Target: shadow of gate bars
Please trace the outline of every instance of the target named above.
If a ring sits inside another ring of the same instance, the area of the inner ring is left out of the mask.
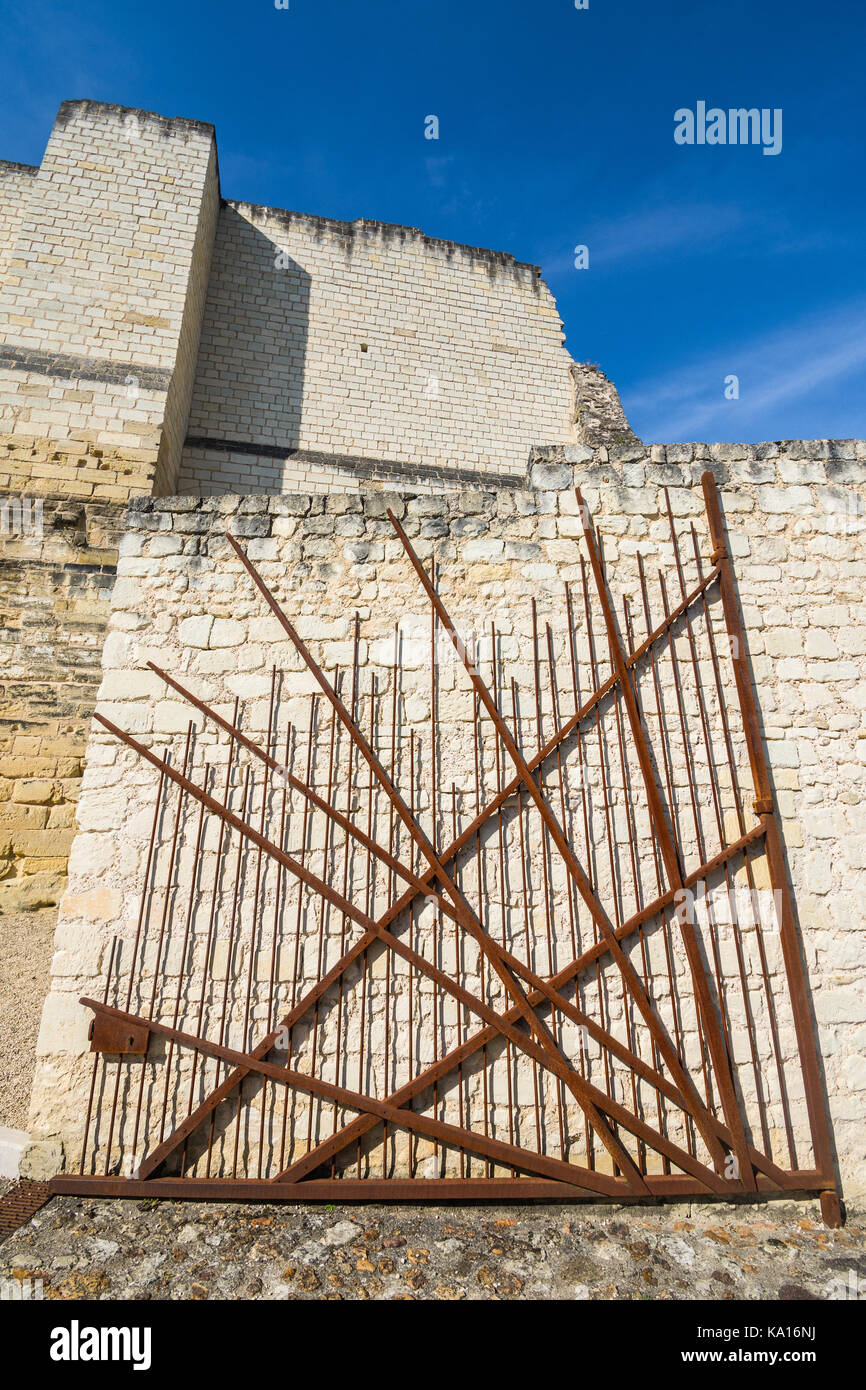
[[[520,644],[492,621],[465,643],[441,598],[448,576],[426,570],[398,518],[387,514],[429,608],[429,635],[410,661],[398,622],[389,665],[365,672],[357,615],[351,661],[326,675],[237,539],[227,537],[241,567],[314,682],[303,726],[282,717],[283,677],[271,670],[265,736],[244,730],[241,709],[210,706],[169,671],[149,665],[215,736],[208,761],[191,721],[182,747],[159,752],[97,713],[96,721],[153,768],[159,784],[135,928],[113,942],[101,1000],[87,997],[94,1059],[79,1170],[54,1179],[54,1192],[305,1200],[758,1198],[819,1193],[826,1223],[841,1223],[826,1105],[795,916],[716,481],[703,474],[707,558],[694,523],[679,532],[666,494],[673,573],[650,578],[639,550],[637,593],[614,610],[600,536],[577,492],[583,550],[563,595],[559,624],[540,620],[535,598],[521,625],[532,662],[519,662]],[[407,714],[423,680],[429,702],[421,726]]]

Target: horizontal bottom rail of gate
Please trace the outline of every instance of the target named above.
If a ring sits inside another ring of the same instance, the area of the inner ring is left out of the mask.
[[[306,1202],[311,1201],[422,1201],[450,1200],[525,1201],[530,1199],[586,1203],[641,1202],[624,1181],[621,1196],[605,1197],[592,1193],[582,1196],[569,1184],[542,1179],[412,1179],[408,1180],[344,1179],[309,1179],[294,1183],[250,1179],[130,1178],[60,1174],[51,1180],[52,1193],[130,1198],[161,1198]],[[758,1174],[758,1192],[763,1197],[790,1198],[794,1193],[819,1195],[833,1185],[812,1169],[786,1173],[786,1187],[782,1190]],[[658,1174],[645,1179],[653,1197],[675,1199],[693,1196],[708,1197],[704,1186],[685,1175]],[[724,1200],[734,1200],[743,1194],[726,1195]]]

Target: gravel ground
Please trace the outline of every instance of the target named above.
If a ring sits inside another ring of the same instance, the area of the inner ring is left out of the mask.
[[[215,1299],[612,1300],[823,1300],[866,1287],[866,1215],[853,1217],[841,1232],[824,1229],[816,1203],[649,1208],[345,1206],[340,1208],[89,1199],[58,1197],[0,1246],[0,1278],[42,1279],[45,1299]]]
[[[35,1061],[35,1047],[43,1003],[48,990],[52,946],[57,910],[51,909],[0,916],[0,1125],[25,1130]]]

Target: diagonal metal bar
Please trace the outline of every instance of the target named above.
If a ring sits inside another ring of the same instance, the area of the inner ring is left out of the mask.
[[[359,1117],[279,1173],[273,1182],[300,1181],[333,1158],[336,1154],[353,1145],[379,1122],[375,1119]],[[386,1099],[389,1104],[405,1106],[443,1077],[451,1073],[474,1053],[495,1038],[495,1030],[486,1029],[445,1056]],[[654,1149],[700,1181],[704,1187],[718,1193],[730,1190],[711,1170],[660,1132],[639,1121],[630,1129]],[[626,1047],[614,1040],[610,1049],[624,1062],[681,1108],[685,1109],[683,1098],[673,1083],[662,1077]],[[759,1151],[749,1148],[750,1158],[754,1165],[780,1188],[786,1185],[786,1175]],[[719,1140],[731,1143],[729,1132],[721,1121],[714,1121]]]
[[[431,897],[443,912],[457,920],[456,915],[447,902],[431,883],[419,877],[406,867],[383,846],[369,836],[306,783],[299,778],[235,725],[195,695],[179,681],[150,660],[148,665],[154,672],[193,706],[281,777],[287,785],[304,797],[314,806],[412,887],[417,894]]]
[[[497,1036],[494,1029],[486,1028],[459,1045],[389,1098],[394,1103],[405,1104],[481,1050]],[[693,872],[685,881],[685,888],[691,888],[714,870],[764,838],[763,826],[757,826],[733,844]],[[676,1105],[686,1110],[681,1093],[673,1084],[638,1058],[633,1063],[627,1049],[614,1038],[610,1048],[617,1056],[635,1066],[650,1084],[654,1085]],[[607,951],[607,942],[600,940],[554,976],[549,982],[559,988],[568,983]],[[664,896],[650,903],[616,930],[620,940],[675,902],[675,891],[669,890]],[[353,1143],[368,1126],[359,1119],[327,1141],[314,1152],[321,1153],[320,1161],[324,1162],[346,1144]],[[788,1185],[785,1173],[762,1152],[750,1146],[749,1155],[752,1165],[780,1188]],[[716,1134],[721,1142],[733,1148],[730,1132],[721,1120],[711,1115]],[[288,1170],[301,1176],[314,1169],[304,1157]],[[534,1007],[541,1001],[540,992],[534,991],[528,996]],[[510,1022],[519,1018],[517,1011],[511,1008],[505,1016]],[[285,1028],[295,1021],[295,1015],[289,1015],[284,1022]],[[714,1178],[709,1169],[704,1168],[704,1174]],[[298,1008],[310,1007],[302,1001]]]
[[[617,940],[614,929],[547,802],[484,683],[469,657],[448,613],[431,583],[405,532],[390,509],[388,515],[425,590],[467,671],[474,688],[486,710],[502,743],[535,804],[567,868],[595,922],[608,941],[612,955],[669,1069],[679,1084],[695,1122],[719,1171],[724,1170],[725,1154],[715,1135],[711,1118],[647,995],[641,979]]]
[[[252,1071],[268,1079],[304,1092],[334,1100],[337,1104],[372,1115],[378,1122],[383,1121],[439,1139],[458,1148],[467,1148],[507,1166],[533,1172],[567,1183],[575,1188],[607,1195],[616,1195],[623,1189],[615,1178],[545,1155],[478,1134],[473,1131],[406,1110],[311,1075],[266,1062],[261,1059],[165,1024],[144,1019],[85,996],[79,1002],[96,1013],[129,1025],[144,1024],[150,1031],[171,1041]]]
[[[278,1028],[263,1037],[251,1054],[262,1058],[271,1051],[282,1031],[292,1028],[378,937],[369,930],[349,949],[280,1021]],[[149,1176],[185,1141],[247,1075],[242,1068],[230,1073],[199,1105],[167,1140],[144,1161],[139,1169],[143,1177]],[[764,837],[763,825],[758,825],[690,874],[685,881],[686,888],[692,887],[731,858],[743,852]],[[557,974],[550,983],[559,990],[607,952],[609,944],[602,938]],[[487,1027],[443,1058],[441,1075],[447,1074],[450,1065],[457,1066],[497,1037],[497,1028]],[[674,891],[670,891],[649,903],[617,929],[617,939],[624,939],[674,901]],[[749,1151],[753,1164],[775,1181],[782,1182],[785,1176],[758,1151]],[[410,1084],[412,1095],[420,1093],[434,1076],[432,1067]],[[406,895],[379,920],[379,926],[392,920],[407,906]],[[731,1144],[729,1133],[721,1122],[712,1117],[718,1136],[723,1143]],[[504,1015],[508,1022],[518,1022],[520,1012],[513,1008]],[[675,1103],[684,1107],[679,1091],[667,1092]],[[541,994],[529,995],[534,1008],[542,1001]]]
[[[564,1082],[583,1109],[590,1124],[634,1190],[646,1194],[648,1190],[634,1162],[593,1104],[588,1100],[585,1085],[551,1033],[528,1004],[524,990],[513,972],[503,960],[502,951],[487,933],[465,897],[453,881],[422,828],[351,715],[251,562],[235,539],[228,533],[227,538],[247,571],[319,685],[359,752],[386,793],[413,840],[452,902],[461,928],[470,934],[493,968],[508,995],[520,1009],[522,1016],[548,1058],[546,1065]]]
[[[686,1109],[682,1095],[674,1085],[629,1048],[580,1010],[557,995],[564,1012],[587,1031],[603,1046],[649,1084],[655,1087],[682,1109]],[[616,1117],[633,1133],[714,1191],[727,1191],[726,1187],[709,1168],[657,1130],[646,1124],[633,1113],[627,1122],[619,1112]],[[360,1118],[281,1171],[273,1181],[298,1181],[352,1144],[378,1122]],[[404,1105],[459,1066],[469,1053],[464,1043],[387,1098],[389,1104]],[[526,979],[536,985],[529,997],[533,1004],[541,1002],[551,993],[550,984],[526,970]],[[492,1029],[470,1040],[477,1052],[496,1036]],[[717,1129],[720,1137],[727,1136],[728,1131],[719,1125]],[[506,1017],[519,1017],[513,1009]],[[773,1166],[763,1160],[765,1171]]]
[[[772,789],[750,674],[747,648],[715,479],[709,470],[701,477],[712,546],[712,563],[719,566],[721,596],[726,627],[731,644],[735,681],[741,710],[756,799],[754,808],[765,828],[767,857],[772,887],[780,893],[782,905],[780,935],[804,1085],[815,1160],[825,1179],[827,1191],[821,1198],[828,1224],[836,1224],[839,1206],[835,1190],[833,1148],[817,1049],[810,1014],[809,1000]]]
[[[336,891],[182,774],[169,767],[153,753],[102,715],[96,714],[95,719],[197,800],[299,878],[352,920],[372,933],[414,966],[543,1066],[566,1080],[568,1064],[543,1049],[484,1002],[375,922]],[[600,1137],[608,1125],[599,1112],[605,1111],[631,1131],[638,1124],[650,1134],[654,1133],[604,1093],[575,1074],[573,1088],[580,1094],[575,1097],[589,1114],[597,1114]],[[189,1118],[165,1141],[146,1157],[139,1170],[141,1177],[149,1176],[191,1131]],[[618,1140],[613,1143],[628,1158]],[[278,1035],[273,1034],[268,1051]]]
[[[192,705],[229,733],[234,741],[256,755],[270,768],[280,773],[285,781],[354,837],[383,863],[397,872],[419,892],[430,896],[436,900],[442,912],[457,923],[457,914],[435,889],[418,878],[401,864],[380,845],[355,827],[349,820],[246,735],[153,662],[147,662],[151,669]],[[622,1047],[612,1035],[565,997],[547,980],[539,976],[517,957],[502,947],[502,957],[510,969],[522,977],[526,984],[579,1026],[584,1028],[603,1046],[616,1053],[629,1065],[640,1071],[651,1084],[664,1086],[664,1079],[653,1069],[646,1066],[636,1054]]]
[[[667,819],[667,814],[658,784],[644,728],[638,709],[631,676],[627,669],[593,528],[581,491],[577,488],[576,493],[584,536],[602,610],[614,667],[617,672],[647,797],[651,822],[660,848],[669,886],[679,893],[683,891],[683,872]],[[720,1089],[725,1119],[733,1137],[740,1179],[747,1190],[756,1191],[754,1172],[748,1159],[746,1139],[733,1081],[728,1054],[720,1029],[714,1001],[693,924],[689,919],[686,906],[681,899],[682,909],[676,914],[689,963],[714,1070]]]
[[[308,993],[281,1023],[281,1028],[299,1020],[340,976],[356,962],[376,939],[375,932],[366,932]],[[601,685],[531,759],[528,765],[532,772],[542,765],[598,706],[617,684],[618,678],[615,673]],[[440,856],[443,863],[450,863],[478,836],[486,824],[523,785],[518,775],[505,785],[472,820]],[[688,608],[705,594],[719,576],[719,565],[714,565],[681,604],[674,608],[630,654],[627,665],[631,670],[670,630]],[[166,1142],[164,1158],[206,1119],[226,1095],[242,1082],[245,1072],[237,1070],[230,1073],[189,1115],[179,1131]],[[410,907],[416,895],[414,890],[408,890],[379,918],[379,925],[388,926]],[[254,1049],[254,1056],[265,1056],[272,1048],[280,1032],[273,1031],[261,1039]],[[648,920],[654,913],[640,914],[617,933],[621,939],[642,922]],[[591,948],[591,961],[608,951],[607,941],[602,937],[596,948]],[[425,885],[435,877],[433,871],[429,870],[418,875]],[[567,971],[562,981],[573,977]],[[157,1164],[148,1167],[148,1172],[153,1171]]]

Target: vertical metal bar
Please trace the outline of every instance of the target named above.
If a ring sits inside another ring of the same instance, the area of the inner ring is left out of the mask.
[[[550,899],[552,890],[550,864],[550,834],[546,825],[542,822],[541,835],[542,861],[542,885],[544,898],[545,921],[548,956],[546,974],[551,977],[556,972],[556,959],[554,951]],[[538,654],[538,625],[536,600],[534,595],[531,600],[531,614],[533,657],[533,671],[535,702],[536,735],[539,748],[544,747],[542,697],[540,683],[540,672]],[[544,767],[540,766],[537,773],[539,788],[545,795],[544,778]]]
[[[281,909],[283,905],[282,886],[284,866],[278,862],[275,887],[268,997],[267,1032],[271,1033],[277,1012],[275,999],[278,945],[280,940],[279,927]],[[279,843],[281,848],[286,848],[286,833],[288,778],[290,769],[290,758],[292,726],[289,722],[286,729],[284,760],[284,773],[282,777],[282,792],[279,813]],[[261,1104],[257,1175],[262,1178],[263,1156],[265,1143],[266,1097],[268,1093],[267,1079],[262,1077]],[[275,727],[274,734],[274,753],[277,749],[277,732]]]
[[[575,728],[575,738],[578,758],[587,876],[590,884],[594,889],[595,877],[595,867],[588,808],[587,781],[582,730],[579,722]],[[574,709],[576,715],[581,707],[575,627],[570,586],[567,582],[565,588]],[[591,1170],[595,1162],[592,1131],[585,1119],[585,1145],[588,1164]],[[584,1036],[581,1032],[580,1039],[581,1073],[589,1077],[590,1072],[588,1057],[585,1055]],[[575,980],[575,995],[578,1005],[582,1006],[584,999],[581,989],[581,981],[579,975]],[[592,921],[593,939],[598,942],[599,936],[597,925]],[[598,962],[596,962],[597,982],[600,978]]]
[[[330,724],[328,754],[327,799],[329,805],[333,803],[335,783],[335,755],[337,747],[337,719],[334,713]],[[325,947],[325,928],[330,916],[330,907],[323,900],[320,904],[317,933],[317,977],[322,978]],[[310,1070],[315,1075],[319,1035],[320,1003],[318,997],[315,1003],[310,1052]],[[330,835],[331,823],[328,819],[325,828],[322,853],[322,879],[326,883],[329,879]],[[308,1103],[307,1146],[308,1151],[313,1145],[314,1097],[310,1096]],[[347,775],[347,796],[351,796],[353,763],[350,747]],[[338,670],[335,674],[335,685],[339,685],[340,675]],[[317,1118],[321,1115],[321,1104],[316,1110]],[[353,702],[357,692],[353,689]]]
[[[457,1066],[458,1098],[460,1122],[460,1127],[471,1128],[471,1114],[466,1102],[462,1060]],[[458,1047],[462,1046],[466,1032],[463,1021],[466,1011],[461,1005],[459,1000],[455,1000],[455,1033]],[[455,920],[453,924],[455,960],[455,971],[459,980],[462,976],[461,937],[459,926]],[[451,830],[452,842],[456,841],[458,833],[457,826],[457,792],[456,785],[452,780],[451,791]],[[467,1178],[470,1159],[465,1150],[461,1148],[459,1155],[460,1178]]]
[[[702,831],[692,767],[692,750],[685,712],[674,633],[671,628],[668,633],[668,646],[681,735],[683,756],[683,765],[686,771],[693,820],[695,839],[699,847],[703,844]],[[667,620],[670,616],[670,607],[664,575],[659,569],[657,577],[664,615]],[[674,843],[678,859],[682,857],[681,845]],[[663,841],[659,841],[663,859],[665,860]]]
[[[256,869],[250,929],[249,951],[242,1034],[242,1051],[252,1046],[249,1033],[249,1024],[253,981],[257,974],[257,947],[259,931],[259,910],[262,874],[262,848],[258,846],[256,856]],[[243,1084],[237,1090],[235,1133],[231,1176],[236,1177],[241,1127]],[[271,770],[270,765],[266,763],[262,779],[259,835],[264,835],[266,822]],[[269,752],[272,743],[276,685],[276,668],[272,667],[267,730],[265,745]],[[262,1088],[265,1084],[265,1078],[259,1077]]]
[[[363,1083],[367,1033],[368,973],[369,952],[365,951],[362,956],[361,968],[362,972],[361,985],[359,1060],[358,1074],[359,1078],[358,1091],[362,1094],[365,1089]],[[374,915],[375,891],[375,877],[371,880],[372,855],[367,848],[365,866],[365,909],[369,917]],[[377,691],[375,673],[371,682],[369,735],[370,747],[374,746],[376,723],[376,703]],[[372,776],[368,783],[367,828],[368,837],[372,838],[373,826],[374,791]],[[360,1139],[357,1146],[357,1177],[361,1178],[362,1152]]]
[[[172,837],[166,883],[166,889],[154,966],[153,983],[147,1017],[153,1019],[157,988],[160,975],[162,951],[171,900],[174,890],[174,881],[177,846],[186,798],[184,793],[179,789],[177,809]],[[138,1149],[138,1138],[147,1067],[144,1061],[141,1067],[139,1091],[137,1102],[131,1151],[134,1157]],[[190,720],[187,730],[183,766],[184,775],[188,773],[193,729],[193,724]],[[115,1113],[113,1108],[105,1169],[107,1174],[115,1117]]]
[[[726,844],[720,794],[704,693],[690,613],[687,609],[684,616],[706,755],[720,850]],[[735,920],[732,924],[745,1010],[746,1025],[758,1102],[760,1107],[760,1075],[748,994],[745,984],[744,964],[738,926]],[[717,986],[726,1044],[733,1071],[734,1062],[727,1008],[717,941],[717,929],[714,910],[710,912],[710,902],[707,894],[708,927],[716,964]],[[685,599],[686,593],[685,581],[668,489],[664,492],[680,590],[681,599]],[[733,901],[730,866],[727,862],[723,869],[729,903]],[[698,839],[701,862],[706,862],[707,856],[703,841]],[[702,593],[701,599],[706,608],[706,596]],[[698,558],[698,575],[702,577],[700,563]]]
[[[244,841],[239,837],[233,886],[226,954],[226,971],[222,995],[218,1036],[220,1045],[224,1045],[226,1041],[228,998],[234,949],[240,886],[244,862]],[[241,802],[241,818],[245,820],[248,814],[251,773],[251,765],[247,764],[244,771]],[[215,1112],[210,1115],[209,1132],[205,1176],[209,1179],[215,1133]],[[223,1066],[222,1060],[218,1060],[213,1083],[214,1087],[218,1086]]]
[[[391,670],[391,697],[389,774],[395,785],[399,782],[397,739],[398,660],[399,648],[399,625],[395,621],[394,636],[394,660]],[[392,1005],[392,956],[390,950],[385,950],[385,1030],[384,1053],[385,1061],[384,1094],[390,1094],[392,1089],[391,1042],[390,1028]],[[393,806],[389,801],[388,814],[388,849],[390,854],[397,855],[394,838],[395,814]],[[387,1121],[383,1125],[382,1156],[382,1178],[386,1177],[388,1168],[389,1131]],[[396,876],[393,869],[389,869],[386,882],[389,901],[393,901],[396,895]]]
[[[519,787],[516,795],[522,886],[523,915],[527,965],[534,969],[535,961],[533,949],[533,937],[530,924],[530,910],[531,886],[527,839],[524,830],[524,817],[522,791]],[[540,1134],[540,1094],[538,1066],[534,1058],[532,1062],[534,1109],[536,1120],[536,1130]],[[512,726],[517,736],[520,727],[517,688],[516,680],[512,677],[511,686],[512,708]],[[509,1058],[509,1114],[513,1113],[511,1084],[512,1068]],[[526,1065],[525,1059],[516,1059],[516,1065]]]
[[[357,718],[359,705],[359,673],[360,617],[356,610],[354,619],[352,669],[350,695],[352,719]],[[344,1009],[349,1009],[345,999],[345,982],[341,974],[337,987],[338,992],[334,1073],[335,1084],[339,1084],[342,1047]],[[347,749],[348,765],[346,784],[345,814],[348,819],[352,814],[355,768],[353,743],[349,740]],[[343,857],[342,896],[348,899],[350,888],[350,874],[354,866],[355,850],[347,835]],[[341,916],[340,937],[340,956],[344,955],[348,921],[345,911]],[[335,1100],[332,1110],[333,1125],[336,1130],[338,1120],[338,1106]],[[364,951],[361,962],[361,970],[366,973],[367,955]],[[332,1177],[336,1175],[335,1162],[331,1164]],[[335,713],[333,722],[339,738]],[[320,957],[319,977],[323,971]]]
[[[205,1005],[205,995],[211,983],[212,953],[217,907],[220,896],[220,877],[222,868],[224,847],[228,846],[230,835],[230,827],[220,819],[220,826],[204,959],[202,967],[202,979],[196,1023],[196,1033],[201,1036]],[[236,744],[234,730],[238,723],[239,698],[235,697],[232,725],[229,741],[226,774],[222,803],[227,809],[230,801],[233,763]],[[187,1106],[187,1117],[191,1114],[197,1073],[198,1053],[194,1051],[191,1066],[191,1072]],[[185,1172],[186,1147],[184,1143],[181,1164],[181,1176]]]
[[[301,962],[301,930],[303,923],[304,885],[298,880],[297,889],[298,894],[295,921],[295,940],[293,956],[291,1010],[296,1008],[299,973]],[[312,786],[314,745],[316,737],[316,721],[318,697],[311,693],[308,718],[305,781],[306,786]],[[281,1131],[280,1170],[284,1168],[288,1118],[289,1099],[291,1094],[293,1119],[292,1130],[294,1136],[295,1118],[295,1092],[287,1085],[284,1089],[283,1115]],[[298,858],[303,867],[308,848],[310,803],[306,797],[303,804],[301,834]],[[286,1067],[290,1068],[293,1055],[294,1041],[294,1028],[290,1027],[287,1038]]]
[[[431,608],[430,645],[430,822],[431,829],[430,841],[434,854],[438,855],[439,834],[438,777],[438,722],[437,617],[435,609]],[[431,1023],[433,1034],[433,1065],[439,1060],[440,1032],[443,1022],[444,998],[434,980],[432,984],[433,1000]],[[441,967],[441,950],[442,916],[437,904],[434,910],[432,926],[432,958],[435,965]],[[436,1119],[445,1119],[446,1106],[443,1101],[440,1115],[440,1095],[438,1081],[434,1087],[433,1113]],[[435,587],[437,576],[436,557],[431,557],[431,581]],[[439,1174],[439,1140],[434,1138],[434,1156]]]
[[[90,1129],[98,1066],[101,1062],[105,1066],[103,1054],[94,1053],[91,1079],[79,1168],[79,1174],[84,1174],[88,1141]],[[103,997],[103,1002],[107,1004],[117,945],[117,936],[112,938],[108,965],[107,965]]]
[[[669,883],[677,890],[683,889],[682,867],[667,820],[651,757],[635,700],[631,674],[626,666],[592,529],[589,523],[583,499],[578,489],[577,494],[583,522],[583,527],[613,657],[623,694],[652,817],[655,822]],[[695,992],[698,998],[703,1025],[721,1095],[724,1112],[738,1162],[739,1179],[747,1190],[756,1190],[756,1184],[724,1045],[695,933],[685,914],[680,914],[680,932],[689,959]],[[708,1144],[711,1153],[718,1148],[717,1144]]]
[[[616,889],[617,879],[613,848],[614,840],[606,772],[607,756],[606,744],[603,737],[600,707],[597,703],[593,712],[599,753],[599,774],[602,792],[609,865],[614,902],[615,922],[619,925],[619,902]],[[591,605],[584,558],[580,555],[581,578],[590,665],[590,678],[593,691],[599,689]],[[596,977],[599,1017],[602,1028],[608,1029],[605,1002],[605,983],[600,963],[596,961]],[[609,1053],[602,1048],[602,1063],[605,1080],[605,1089],[609,1097],[613,1095]],[[596,941],[600,938],[596,927]]]
[[[780,1047],[775,1006],[769,975],[761,923],[756,913],[755,928],[778,1083],[790,1163],[792,1168],[796,1167],[794,1139]],[[719,709],[740,836],[746,832],[746,825],[720,670],[717,649],[706,594],[702,594],[701,599]],[[753,1051],[756,1091],[765,1152],[772,1157],[772,1147],[761,1081],[760,1065]],[[738,964],[745,1009],[752,1020],[741,940],[738,930],[735,939],[737,944]],[[755,884],[749,854],[744,852],[744,865],[751,899],[754,903]],[[699,578],[703,579],[703,569],[696,530],[692,523],[691,532],[693,547]],[[754,1021],[750,1038],[753,1047]]]
[[[720,565],[720,585],[725,620],[732,648],[734,673],[740,702],[756,797],[755,809],[765,827],[765,840],[771,885],[781,896],[781,942],[792,1005],[816,1164],[829,1191],[835,1190],[832,1143],[827,1119],[818,1055],[812,1028],[808,996],[771,784],[763,745],[757,708],[752,688],[748,656],[715,480],[711,472],[701,475],[713,551],[713,562]],[[830,1221],[834,1214],[830,1202]]]
[[[614,691],[613,701],[625,811],[629,843],[629,856],[632,879],[635,911],[640,908],[640,892],[636,853],[636,832],[632,814],[631,790],[627,767],[623,729],[621,692],[618,687]],[[628,1045],[633,1052],[639,1053],[639,1043],[635,1036],[633,1020],[628,993],[623,986],[622,993],[622,1005]],[[641,1116],[637,1079],[634,1069],[629,1067],[633,1111],[636,1116]],[[639,1164],[642,1172],[646,1174],[646,1145],[638,1141]],[[645,956],[642,950],[642,957],[644,985],[649,994],[649,987],[645,966]],[[625,622],[628,616],[627,603],[624,596],[623,602]],[[639,941],[643,946],[643,933],[639,932]]]
[[[189,882],[188,898],[180,960],[178,964],[178,980],[172,1016],[172,1027],[177,1028],[178,1024],[183,984],[186,976],[186,966],[193,912],[196,896],[204,823],[205,805],[201,802]],[[174,1049],[174,1039],[170,1039],[164,1068],[165,1074],[159,1133],[159,1143],[163,1142],[164,1138],[170,1078]],[[209,770],[205,768],[204,789],[207,792],[210,779]]]
[[[549,680],[551,696],[552,716],[555,730],[560,727],[560,715],[552,627],[547,622],[546,629]],[[561,822],[566,833],[570,835],[570,819],[566,801],[565,780],[561,747],[557,744],[556,759],[560,804]],[[566,874],[564,884],[567,899],[572,955],[575,959],[578,953],[574,894],[574,886],[571,879]],[[578,1034],[579,1044],[579,1060],[581,1075],[585,1076],[585,1064],[583,1044],[583,1034],[581,1030]],[[569,1145],[562,1152],[563,1157],[568,1158]]]
[[[641,955],[643,977],[645,988],[651,997],[649,956],[644,926],[638,927],[638,937]],[[659,1088],[654,1088],[656,1105],[657,1127],[661,1135],[667,1135],[667,1120],[663,1094]],[[630,606],[627,598],[623,595],[623,615],[627,644],[633,649],[634,641]],[[624,770],[623,774],[626,791],[627,810],[633,829],[635,824],[634,811],[631,796],[631,783]],[[643,882],[638,865],[635,883],[635,908],[639,911],[643,906]],[[635,680],[635,697],[642,720],[646,721],[639,683]],[[653,838],[653,863],[659,888],[661,883],[657,847]],[[653,1065],[656,1070],[660,1070],[658,1051],[654,1040],[650,1038]],[[662,1158],[664,1174],[671,1171],[669,1157],[665,1154]],[[621,758],[624,751],[623,747],[621,719],[618,717],[618,731],[620,738]],[[666,929],[666,921],[663,914],[660,919],[662,935]],[[635,868],[634,842],[632,840],[632,853],[633,873]],[[638,1051],[636,1039],[631,1045]],[[674,1004],[672,989],[672,1005]]]
[[[160,774],[147,855],[135,935],[130,959],[129,976],[126,997],[126,1012],[130,1010],[134,976],[144,919],[150,900],[150,879],[152,865],[155,873],[154,855],[157,831],[161,814],[164,810],[164,800],[166,789],[166,772],[161,770]],[[95,1053],[82,1154],[80,1172],[84,1173],[85,1148],[88,1136],[96,1081],[97,1067],[101,1056]],[[117,1105],[120,1082],[120,1067],[116,1071],[112,1111],[112,1130]],[[105,1001],[107,1001],[109,980],[115,956],[115,947],[113,942],[111,952],[109,972],[106,981]],[[170,762],[170,749],[165,756],[166,765]]]
[[[677,804],[673,790],[671,764],[668,752],[667,723],[654,647],[648,647],[655,698],[655,706],[659,729],[659,741],[661,746],[674,834],[677,834]],[[671,938],[671,924],[667,913],[660,912],[661,932],[664,946],[675,1041],[679,1054],[683,1055],[684,1049],[680,999],[677,990]],[[637,556],[645,626],[648,639],[653,630],[647,583],[641,553]],[[658,896],[662,896],[663,886],[658,843],[653,826],[652,831],[653,858]],[[695,1128],[690,1115],[686,1113],[683,1120],[688,1150],[693,1156],[696,1152]]]
[[[497,812],[498,860],[500,910],[501,918],[501,934],[503,949],[507,945],[506,922],[507,907],[505,894],[506,860],[504,834],[503,809],[500,804]],[[513,1143],[514,1121],[513,1081],[512,1072],[512,1050],[510,1041],[506,1039],[505,1052],[510,1142]],[[498,706],[500,700],[498,663],[496,659],[497,639],[495,625],[491,620],[491,632],[492,676],[494,699]],[[498,743],[494,747],[495,780],[497,797],[502,793],[502,769]],[[479,917],[483,911],[479,902]]]
[[[480,711],[477,696],[473,693],[474,782],[476,819],[479,815],[482,800],[483,746],[480,728]],[[485,1135],[489,1133],[489,1096],[488,1053],[486,1044],[482,1051],[482,1104]],[[485,896],[485,880],[480,830],[475,837],[475,856],[478,890],[479,910]],[[478,959],[480,987],[480,996],[486,1003],[490,1003],[490,987],[485,975],[485,957],[479,952]],[[508,1071],[508,1102],[509,1114],[513,1116],[512,1079],[510,1065]],[[489,1156],[485,1156],[485,1177],[491,1177],[491,1166]]]
[[[700,861],[704,863],[703,842],[691,756],[691,746],[686,721],[679,672],[679,667],[673,631],[668,632],[668,644],[680,726],[683,756],[692,809],[694,832]],[[706,1092],[708,1103],[712,1107],[711,1073],[708,1065],[708,1042],[700,1028],[701,1016],[700,1001],[697,989],[694,990],[694,998]],[[669,618],[670,610],[664,578],[660,570],[657,575],[665,618]],[[681,913],[688,910],[688,900],[680,906]],[[710,931],[711,943],[715,945],[714,936]]]
[[[556,973],[557,955],[555,950],[551,910],[553,891],[550,836],[547,826],[542,823],[542,880],[544,899],[548,962],[547,975],[552,977]],[[536,728],[538,747],[544,747],[543,702],[538,647],[538,623],[536,598],[531,598],[531,612],[533,647],[533,667],[536,709]],[[562,1087],[557,1077],[554,1083],[554,1094],[556,1101],[560,1142],[560,1154],[564,1157],[566,1148],[563,1115]],[[555,1011],[551,1010],[550,1026],[558,1046],[562,1047],[561,1021]],[[546,795],[544,784],[544,765],[538,768],[538,784],[542,794]],[[540,1132],[538,1136],[539,1148],[544,1151],[545,1133]],[[497,760],[499,756],[498,742],[496,748]]]
[[[546,623],[546,632],[549,682],[551,693],[552,715],[555,729],[560,727],[560,714],[552,629],[550,623]],[[569,831],[569,817],[566,799],[564,770],[561,745],[556,746],[556,763],[560,801],[561,818],[564,830]],[[566,877],[566,886],[572,953],[576,957],[578,953],[573,883]]]
[[[415,1006],[414,969],[410,962],[408,981],[409,1031],[408,1045],[409,1079],[414,1078],[414,1037],[415,1021],[414,1014]],[[415,814],[416,757],[415,752],[415,735],[414,728],[410,726],[409,745],[409,804],[411,815]],[[413,1180],[416,1176],[417,1144],[414,1134],[410,1133],[407,1142],[409,1177]],[[409,936],[411,944],[417,949],[418,944],[415,929],[416,919],[415,902],[410,904]],[[414,843],[410,842],[410,862],[413,872],[416,866],[417,852]]]

